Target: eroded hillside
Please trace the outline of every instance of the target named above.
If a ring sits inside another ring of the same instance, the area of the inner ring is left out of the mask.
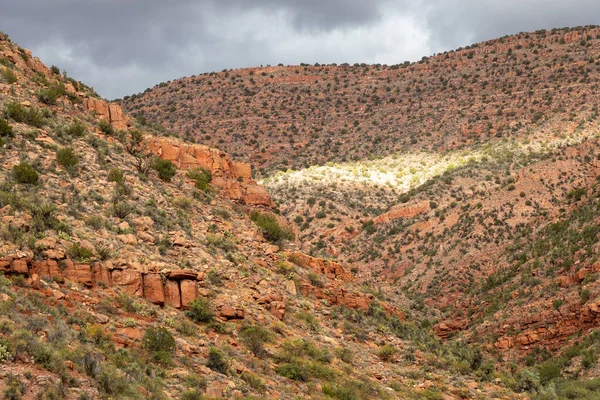
[[[291,223],[299,251],[342,263],[351,271],[360,291],[403,310],[408,320],[418,320],[420,326],[432,326],[437,336],[446,340],[460,340],[474,344],[499,357],[504,365],[521,365],[530,380],[526,389],[542,398],[595,398],[584,383],[575,391],[570,379],[593,380],[598,376],[598,277],[597,184],[599,169],[598,87],[600,31],[596,26],[518,34],[397,66],[325,66],[271,67],[220,72],[175,80],[124,99],[122,103],[143,123],[179,130],[187,137],[228,150],[263,167],[257,175],[273,197],[278,209]]]
[[[502,357],[460,340],[442,342],[433,332],[431,325],[406,315],[401,307],[362,290],[362,282],[345,264],[308,255],[299,248],[287,220],[274,212],[269,194],[253,180],[249,165],[238,162],[222,151],[160,135],[152,128],[140,126],[118,107],[99,98],[88,87],[41,63],[2,34],[0,38],[0,162],[3,170],[0,180],[0,333],[0,389],[6,398],[79,399],[112,398],[336,398],[340,399],[393,398],[523,398],[531,380],[527,371],[501,363]]]

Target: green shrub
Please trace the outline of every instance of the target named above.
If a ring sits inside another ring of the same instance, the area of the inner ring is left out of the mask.
[[[108,176],[108,181],[117,183],[118,185],[122,185],[124,182],[124,174],[122,170],[118,168],[113,168],[109,171]]]
[[[67,147],[56,150],[56,159],[58,164],[69,170],[73,169],[79,161],[78,157],[75,153],[71,147]]]
[[[60,75],[60,70],[57,66],[53,65],[51,67],[51,72],[55,75]]]
[[[18,79],[16,75],[11,69],[7,68],[4,68],[0,69],[0,76],[9,84],[11,84],[16,83]]]
[[[258,325],[245,325],[240,328],[240,335],[243,341],[248,347],[256,356],[261,357],[265,355],[264,345],[272,340],[272,333],[266,329]]]
[[[186,316],[193,320],[194,322],[199,323],[207,323],[213,321],[214,315],[210,308],[210,304],[206,300],[201,298],[197,298],[188,305],[189,309],[185,311]]]
[[[9,400],[20,400],[27,391],[27,387],[25,383],[16,375],[8,374],[4,380],[4,399]]]
[[[112,135],[114,134],[114,130],[110,123],[108,121],[104,120],[100,120],[99,125],[100,130],[105,134],[108,135]]]
[[[264,237],[269,241],[273,243],[279,243],[283,240],[292,240],[294,237],[293,232],[287,229],[282,228],[274,217],[270,215],[261,213],[258,211],[252,211],[251,218],[256,224],[260,229]]]
[[[228,368],[228,364],[222,352],[218,349],[214,347],[210,347],[206,366],[215,371],[219,372],[223,374],[227,374]]]
[[[82,247],[77,244],[73,244],[69,249],[68,253],[71,258],[75,259],[79,262],[89,261],[93,256],[93,252],[89,249]]]
[[[386,345],[382,346],[378,352],[378,357],[383,361],[391,361],[393,358],[398,352],[398,350],[393,346],[389,344],[384,344]]]
[[[212,176],[211,172],[203,168],[196,168],[189,171],[186,176],[195,182],[196,188],[206,193],[210,191],[210,187],[209,185],[212,180]]]
[[[538,372],[540,381],[540,384],[545,385],[554,379],[558,378],[560,375],[561,369],[558,363],[554,360],[550,359],[545,362],[537,367]]]
[[[12,128],[5,119],[1,118],[0,119],[0,138],[7,137],[11,138],[12,136],[13,138],[13,130]]]
[[[149,327],[146,331],[142,339],[142,346],[151,353],[153,360],[154,360],[162,364],[169,364],[171,360],[171,357],[174,352],[176,347],[174,338],[168,329],[164,327]]]
[[[166,182],[170,182],[170,181],[177,171],[176,166],[169,160],[165,160],[158,158],[151,165],[153,169],[157,172],[160,179]]]
[[[57,101],[58,97],[65,95],[66,91],[65,87],[62,83],[58,83],[46,89],[43,89],[39,91],[37,96],[39,101],[45,104],[51,105],[55,105]]]
[[[266,390],[266,386],[264,382],[256,375],[249,372],[243,372],[240,377],[243,380],[249,384],[249,386],[258,391],[262,393]]]
[[[25,184],[37,185],[39,182],[39,175],[37,171],[28,163],[23,162],[13,167],[13,177],[18,183]]]
[[[24,123],[31,126],[39,128],[43,126],[45,121],[43,116],[41,112],[37,109],[33,107],[28,108],[23,106],[17,102],[13,102],[6,104],[5,113],[7,118],[12,118],[15,122]]]
[[[298,362],[293,362],[280,365],[275,369],[276,373],[289,379],[297,381],[301,381],[305,382],[308,381],[309,377],[308,371],[304,365]]]
[[[88,226],[95,230],[98,230],[102,228],[104,224],[104,220],[102,216],[100,215],[91,215],[87,217],[86,221],[85,221]]]
[[[84,124],[78,121],[77,121],[66,127],[64,131],[67,136],[77,138],[85,136],[87,133],[87,126]]]
[[[124,201],[118,201],[112,206],[113,215],[116,217],[123,219],[125,218],[134,211],[133,208],[128,202]]]

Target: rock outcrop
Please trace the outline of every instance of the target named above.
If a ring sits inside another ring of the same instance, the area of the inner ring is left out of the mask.
[[[150,136],[145,136],[145,143],[147,150],[164,159],[172,161],[179,169],[204,168],[212,173],[212,184],[221,189],[223,194],[230,199],[238,201],[248,205],[273,207],[274,203],[266,190],[251,179],[251,170],[248,164],[233,161],[228,154],[216,149],[204,145],[184,143],[176,139]]]
[[[168,305],[175,308],[185,307],[199,296],[198,288],[199,282],[197,272],[181,270],[168,271],[164,272],[141,271],[135,268],[120,268],[111,263],[77,264],[70,259],[54,260],[34,260],[30,257],[17,257],[7,256],[0,259],[0,272],[23,275],[28,278],[33,286],[39,285],[40,278],[49,278],[60,282],[66,280],[79,283],[89,288],[98,286],[109,287],[118,287],[129,295],[145,298],[158,305]],[[244,319],[244,311],[236,308],[236,319]]]
[[[119,130],[123,130],[132,126],[131,120],[125,115],[122,109],[118,104],[108,103],[101,99],[91,97],[83,98],[83,104],[86,110],[94,112],[98,118],[102,119],[110,123],[112,127]]]
[[[374,218],[373,221],[376,224],[380,224],[389,222],[389,221],[401,218],[412,218],[416,216],[427,212],[431,209],[428,201],[424,201],[414,205],[396,207],[389,211]]]
[[[317,258],[310,256],[298,251],[286,253],[286,256],[289,261],[302,267],[309,268],[315,272],[323,275],[332,280],[340,280],[344,282],[349,282],[353,280],[353,275],[342,266],[341,264],[334,261]]]

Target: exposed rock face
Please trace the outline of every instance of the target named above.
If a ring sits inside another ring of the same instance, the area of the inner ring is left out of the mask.
[[[165,292],[163,283],[161,275],[157,273],[153,273],[147,274],[143,277],[143,296],[147,299],[156,304],[163,305],[165,302]]]
[[[95,112],[98,117],[110,123],[114,129],[125,130],[132,125],[130,119],[126,117],[122,109],[119,105],[112,103],[108,103],[103,100],[91,97],[84,98],[83,103],[86,110]]]
[[[71,259],[33,261],[31,257],[22,257],[18,258],[9,256],[0,258],[0,271],[11,274],[20,274],[32,278],[32,284],[39,284],[39,278],[53,278],[61,281],[66,280],[80,283],[88,287],[94,287],[100,285],[107,287],[116,286],[132,296],[143,297],[158,305],[166,305],[177,308],[185,307],[198,297],[198,273],[193,271],[181,270],[168,271],[164,273],[154,272],[142,272],[134,268],[116,268],[110,263],[104,264],[96,263],[92,265],[84,264],[75,264]],[[233,312],[223,304],[222,312],[225,319],[244,319],[244,309],[233,308]]]
[[[428,212],[430,208],[429,202],[425,201],[418,204],[407,206],[394,208],[388,212],[380,215],[373,219],[373,222],[376,224],[386,223],[392,220],[400,218],[412,218],[418,215]]]
[[[353,280],[353,275],[348,271],[339,263],[333,261],[312,257],[301,252],[295,251],[297,252],[290,252],[286,253],[286,256],[289,260],[302,267],[310,268],[317,273],[320,273],[333,280],[340,280],[345,282],[349,282]]]
[[[183,307],[187,307],[190,303],[198,297],[198,289],[197,284],[195,280],[180,280],[181,302]]]
[[[249,205],[273,207],[274,203],[265,189],[252,180],[250,166],[246,164],[233,161],[228,154],[216,149],[203,145],[184,143],[176,139],[147,136],[145,138],[146,148],[163,159],[172,161],[179,169],[188,169],[201,167],[210,171],[213,177],[212,184],[220,188],[226,197]]]

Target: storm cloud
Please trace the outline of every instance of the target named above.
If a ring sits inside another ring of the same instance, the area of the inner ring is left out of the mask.
[[[92,86],[102,95],[110,99],[139,92],[160,82],[209,71],[263,65],[311,63],[354,62],[395,64],[496,37],[523,31],[600,23],[600,3],[596,0],[259,0],[181,0],[168,2],[156,0],[17,0],[3,3],[0,7],[0,29],[22,46],[30,49],[48,65],[57,65],[74,77]]]

